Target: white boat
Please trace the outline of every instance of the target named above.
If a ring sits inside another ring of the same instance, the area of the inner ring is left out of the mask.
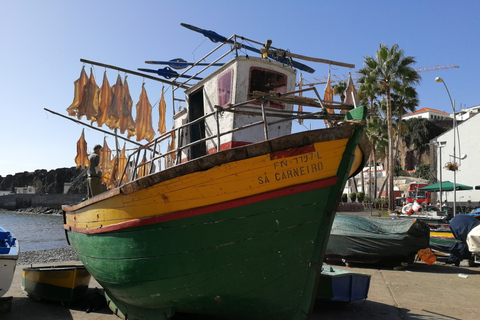
[[[19,252],[19,246],[17,241],[10,231],[0,226],[0,297],[3,297],[9,289],[12,282],[17,261]]]
[[[439,211],[438,209],[430,207],[428,210],[424,210],[422,206],[415,201],[413,203],[409,203],[402,207],[401,213],[396,212],[389,215],[393,218],[412,218],[419,219],[423,220],[427,222],[446,222],[449,218],[447,213],[443,211]]]

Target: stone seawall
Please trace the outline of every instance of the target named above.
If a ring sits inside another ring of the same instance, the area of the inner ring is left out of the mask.
[[[7,210],[14,211],[18,209],[23,209],[33,207],[45,207],[55,209],[61,209],[61,206],[65,204],[71,204],[80,202],[86,196],[83,194],[12,194],[8,195],[0,196],[0,208]]]

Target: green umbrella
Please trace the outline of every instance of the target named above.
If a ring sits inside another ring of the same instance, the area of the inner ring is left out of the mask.
[[[440,191],[440,183],[437,183],[430,185],[420,188],[420,190],[425,191],[436,192]],[[441,187],[441,191],[453,191],[453,183],[449,181],[443,181]],[[474,188],[473,187],[457,183],[456,184],[456,190],[471,190]]]

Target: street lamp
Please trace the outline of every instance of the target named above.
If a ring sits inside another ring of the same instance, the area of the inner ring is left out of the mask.
[[[455,104],[453,100],[452,99],[446,84],[442,78],[440,77],[436,77],[435,80],[437,82],[442,82],[444,85],[449,97],[452,106],[453,112],[453,134],[454,138],[453,149],[453,156],[455,163],[457,158],[456,155],[456,135],[455,131],[456,127],[456,117]],[[454,194],[453,211],[453,216],[457,215],[456,214],[456,170],[453,171],[454,176],[453,189]]]
[[[440,163],[439,169],[440,185],[439,183],[440,201],[440,207],[441,209],[443,204],[442,195],[442,152],[441,148],[445,147],[446,141],[435,141],[434,144],[437,148],[438,149],[440,149],[439,156],[439,165]]]

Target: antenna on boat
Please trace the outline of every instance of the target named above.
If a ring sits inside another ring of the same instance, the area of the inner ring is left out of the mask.
[[[236,46],[238,48],[242,48],[256,53],[261,54],[260,50],[253,47],[247,45],[241,44],[231,39],[233,37],[227,38],[211,30],[202,29],[195,26],[189,25],[190,24],[181,23],[181,26],[191,30],[202,34],[213,42],[215,43],[220,42]],[[294,67],[300,70],[311,73],[315,73],[315,70],[308,66],[304,64],[288,59],[284,56],[275,56],[269,54],[268,57],[272,59],[286,64],[290,64]],[[242,36],[238,38],[244,39]]]
[[[315,70],[301,63],[291,60],[291,58],[295,58],[307,61],[322,63],[350,68],[355,68],[356,65],[332,60],[311,57],[289,52],[288,51],[276,48],[270,48],[272,41],[268,39],[263,48],[259,50],[249,46],[237,43],[237,42],[220,35],[213,31],[200,28],[187,24],[181,23],[182,26],[191,30],[202,34],[213,42],[222,42],[234,45],[237,45],[247,50],[261,54],[263,58],[268,57],[283,63],[290,63],[297,69],[311,73],[315,73]],[[259,43],[242,37],[239,38],[254,42],[258,44]]]

